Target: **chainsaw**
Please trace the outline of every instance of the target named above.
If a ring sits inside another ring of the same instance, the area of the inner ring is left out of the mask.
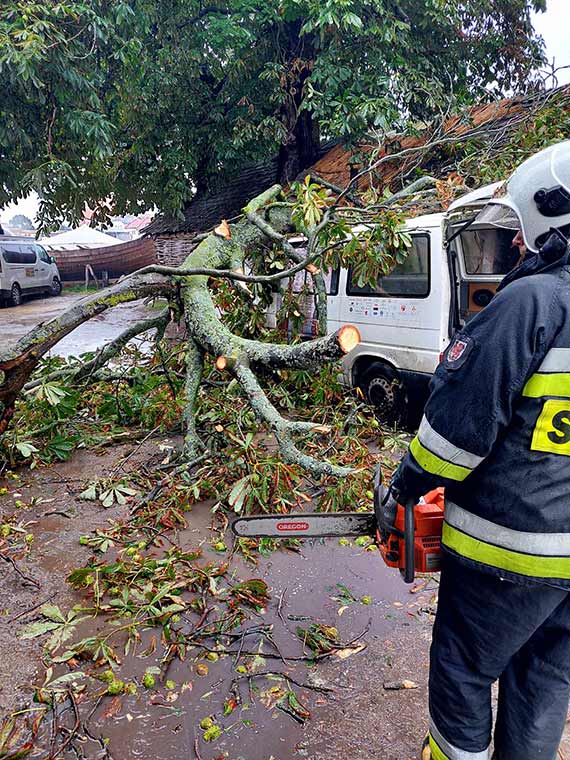
[[[369,536],[375,539],[386,566],[399,568],[405,583],[413,583],[416,572],[428,573],[440,571],[441,562],[441,542],[444,514],[444,488],[438,488],[423,496],[418,502],[410,501],[398,505],[394,525],[386,525],[382,515],[382,501],[388,496],[382,482],[380,465],[378,465],[374,476],[374,510],[369,512],[325,513],[301,513],[285,515],[265,515],[241,517],[234,520],[231,527],[236,536],[244,538],[267,537],[276,539],[355,536]]]

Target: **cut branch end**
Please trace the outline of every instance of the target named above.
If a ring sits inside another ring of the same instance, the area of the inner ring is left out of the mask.
[[[215,364],[216,368],[220,371],[230,370],[235,364],[235,360],[230,357],[220,356],[216,359]]]
[[[353,349],[361,342],[361,336],[359,331],[354,325],[345,325],[338,331],[337,338],[340,347],[345,354],[349,353]]]

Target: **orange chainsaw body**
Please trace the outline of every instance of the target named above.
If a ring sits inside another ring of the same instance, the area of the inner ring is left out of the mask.
[[[444,488],[440,487],[426,494],[414,507],[415,525],[414,556],[415,571],[423,573],[438,572],[441,568],[441,543],[444,515]],[[386,542],[382,542],[381,535],[377,531],[377,541],[386,566],[405,569],[405,541],[404,537],[405,519],[405,509],[399,503],[394,526],[397,532],[391,534]]]

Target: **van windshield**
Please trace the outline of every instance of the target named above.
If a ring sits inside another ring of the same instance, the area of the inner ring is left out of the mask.
[[[470,275],[505,275],[516,266],[520,259],[520,253],[517,247],[511,245],[515,233],[512,229],[492,228],[473,229],[471,226],[460,234],[461,245],[466,273]]]

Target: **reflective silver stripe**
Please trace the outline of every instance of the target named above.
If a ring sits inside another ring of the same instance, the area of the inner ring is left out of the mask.
[[[561,557],[570,556],[570,533],[537,533],[517,531],[491,522],[465,510],[452,502],[447,501],[445,505],[445,520],[453,527],[473,537],[506,549],[531,555],[549,557]]]
[[[430,734],[445,755],[451,760],[488,760],[489,756],[489,748],[480,752],[469,752],[459,749],[448,742],[441,734],[430,715],[429,730]]]
[[[545,357],[537,372],[543,373],[570,372],[570,348],[551,348]]]
[[[420,443],[442,459],[457,465],[471,469],[475,468],[482,462],[484,458],[471,453],[454,445],[434,430],[424,414],[418,432],[418,438]]]

